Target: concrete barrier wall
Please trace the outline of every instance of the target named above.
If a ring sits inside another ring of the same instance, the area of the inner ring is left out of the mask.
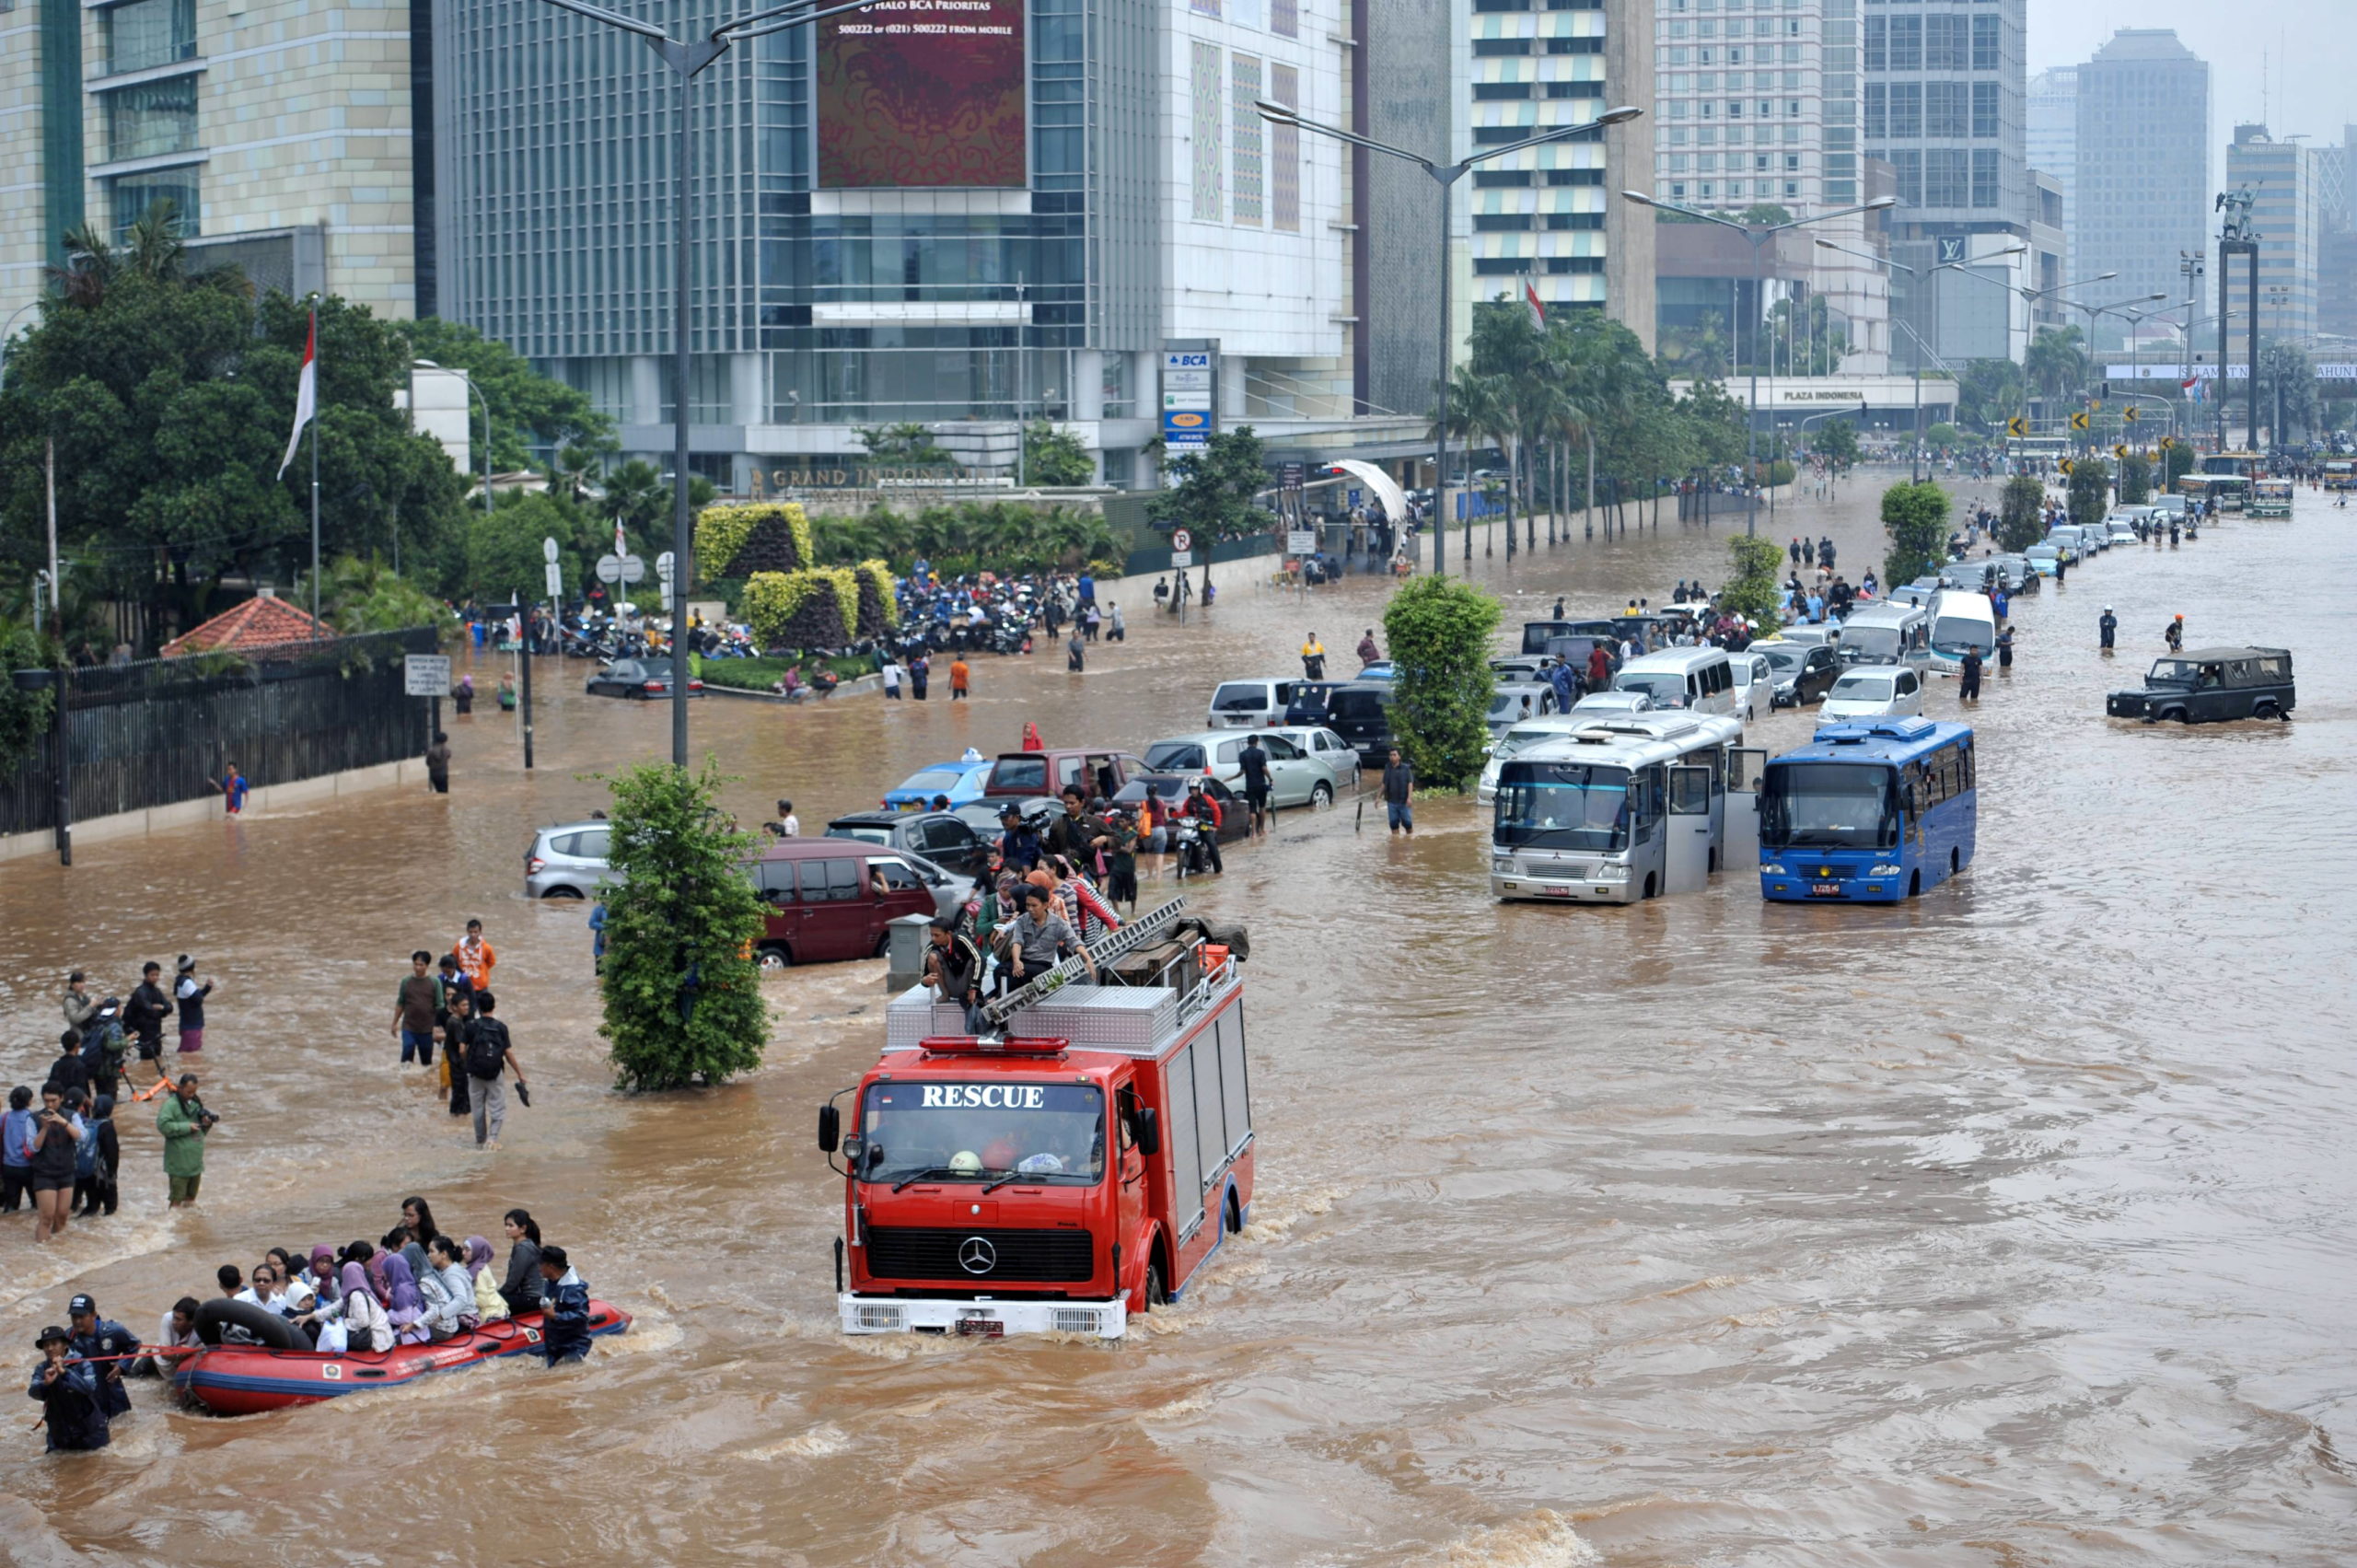
[[[424,787],[427,780],[423,759],[410,759],[250,790],[242,815],[266,818],[273,809],[402,785]],[[125,838],[137,838],[223,819],[226,816],[225,801],[217,796],[102,817],[72,824],[76,846]],[[56,853],[53,831],[42,830],[0,838],[0,862]]]

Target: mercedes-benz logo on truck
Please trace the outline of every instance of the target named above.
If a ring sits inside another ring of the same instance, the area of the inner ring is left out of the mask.
[[[981,1275],[990,1273],[995,1266],[996,1255],[994,1246],[985,1237],[976,1236],[968,1237],[959,1247],[958,1260],[961,1267],[970,1274]]]

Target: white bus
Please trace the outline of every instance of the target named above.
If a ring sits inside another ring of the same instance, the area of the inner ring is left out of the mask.
[[[1976,649],[1985,662],[1993,656],[1996,635],[1994,610],[1987,595],[1974,591],[1944,590],[1934,595],[1929,610],[1930,618],[1931,671],[1951,675],[1959,673],[1966,649]]]
[[[1738,761],[1741,724],[1728,716],[1677,714],[1617,720],[1527,745],[1500,767],[1493,803],[1491,875],[1492,895],[1498,899],[1622,903],[1701,889],[1727,859],[1729,819],[1756,809],[1749,794],[1730,802],[1730,779],[1747,785],[1759,772],[1756,762]]]

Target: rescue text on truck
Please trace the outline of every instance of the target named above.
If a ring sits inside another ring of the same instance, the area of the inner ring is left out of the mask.
[[[845,1179],[845,1235],[835,1243],[839,1313],[844,1331],[982,1334],[1057,1331],[1120,1338],[1129,1315],[1178,1299],[1225,1238],[1245,1225],[1253,1193],[1253,1143],[1240,961],[1248,951],[1242,928],[1207,925],[1176,899],[1091,945],[1099,983],[1074,958],[981,1008],[990,1035],[965,1034],[965,1013],[918,986],[891,1002],[883,1056],[857,1086],[839,1092],[819,1112],[819,1144]]]

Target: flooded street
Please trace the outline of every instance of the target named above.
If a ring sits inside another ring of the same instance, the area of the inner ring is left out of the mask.
[[[139,1334],[226,1261],[381,1235],[415,1192],[461,1237],[522,1205],[636,1326],[577,1368],[501,1363],[420,1386],[238,1421],[168,1412],[147,1383],[104,1455],[44,1459],[27,1399],[0,1450],[0,1560],[36,1564],[331,1562],[1004,1564],[2325,1564],[2349,1562],[2357,1422],[2351,888],[2357,883],[2357,625],[2350,517],[2305,490],[2290,522],[2226,521],[2179,550],[2119,547],[2015,607],[2019,663],[1980,703],[1980,852],[1967,875],[1897,908],[1766,905],[1743,867],[1700,894],[1624,908],[1498,907],[1488,898],[1485,820],[1468,800],[1420,806],[1412,842],[1338,810],[1292,816],[1190,900],[1247,922],[1260,1192],[1250,1224],[1174,1312],[1137,1320],[1123,1345],[842,1338],[831,1295],[842,1189],[812,1143],[816,1106],[872,1062],[882,1037],[881,963],[837,964],[772,978],[768,1064],[719,1092],[632,1101],[609,1091],[583,906],[522,898],[530,832],[604,804],[592,772],[668,752],[667,711],[583,695],[581,662],[540,665],[537,773],[492,704],[455,723],[452,795],[384,791],[156,837],[78,844],[71,872],[31,859],[0,866],[0,1073],[33,1084],[53,1055],[65,971],[126,994],[142,961],[192,953],[213,978],[203,1092],[219,1113],[199,1211],[168,1215],[152,1111],[123,1111],[123,1211],[37,1250],[29,1213],[0,1218],[0,1341],[29,1368],[34,1332],[79,1288]],[[811,832],[932,761],[1014,748],[1027,718],[1053,744],[1143,742],[1198,727],[1218,679],[1294,673],[1306,629],[1342,655],[1379,616],[1387,580],[1283,596],[1223,565],[1218,605],[1178,624],[1151,612],[1151,578],[1114,584],[1132,633],[1069,677],[1055,654],[976,661],[972,703],[700,702],[691,720],[747,823],[786,795]],[[499,954],[494,982],[536,1097],[485,1156],[387,1033],[409,951],[448,948],[474,915]],[[1564,595],[1575,615],[1725,575],[1728,517],[1681,525],[1473,562],[1515,629]],[[2292,723],[2151,727],[2106,720],[2103,692],[2138,680],[2180,610],[2189,642],[2287,645],[2303,679]],[[1874,507],[1887,470],[1777,516],[1774,537],[1830,532],[1852,580],[1883,555]],[[1779,713],[1750,730],[1773,753],[1805,740],[1811,718]],[[2103,605],[2120,617],[2118,659],[2095,652]]]

